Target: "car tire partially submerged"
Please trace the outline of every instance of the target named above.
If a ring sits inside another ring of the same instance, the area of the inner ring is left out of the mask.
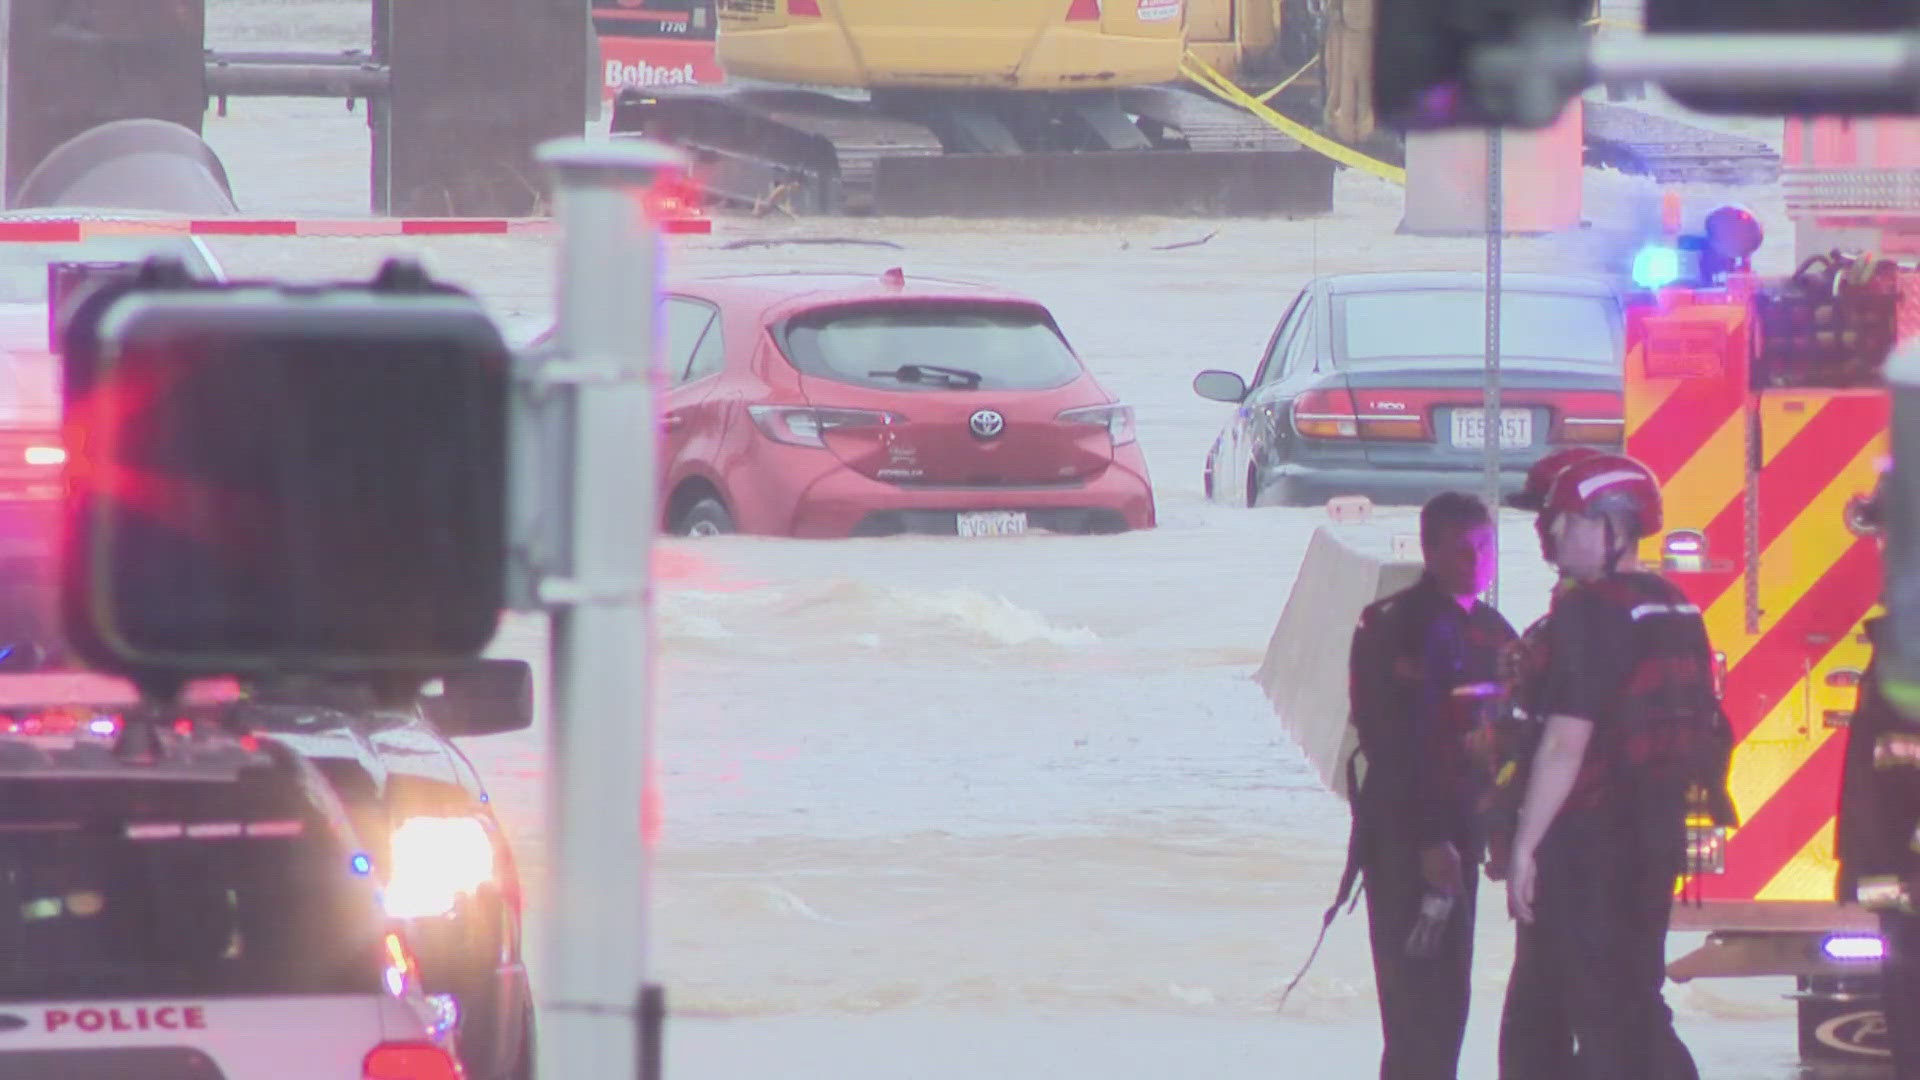
[[[675,532],[688,537],[700,537],[731,534],[736,531],[732,518],[724,505],[717,499],[709,497],[700,500],[688,509],[677,524]]]

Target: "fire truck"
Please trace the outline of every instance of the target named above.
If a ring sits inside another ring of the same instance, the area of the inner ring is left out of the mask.
[[[1888,453],[1889,400],[1879,375],[1894,341],[1920,327],[1920,275],[1869,254],[1809,254],[1786,280],[1764,280],[1748,270],[1761,238],[1758,223],[1741,207],[1724,207],[1708,215],[1705,235],[1649,247],[1635,262],[1637,293],[1628,300],[1624,386],[1625,450],[1650,467],[1664,490],[1666,533],[1646,539],[1642,561],[1658,566],[1701,610],[1715,648],[1716,682],[1737,740],[1729,785],[1739,820],[1729,828],[1698,817],[1689,824],[1694,871],[1681,886],[1671,924],[1677,931],[1707,931],[1707,944],[1669,965],[1672,979],[1783,976],[1795,979],[1801,1055],[1808,1060],[1885,1060],[1884,1023],[1876,1003],[1880,942],[1872,913],[1836,900],[1835,833],[1845,736],[1870,649],[1863,625],[1879,606],[1879,548],[1860,512]]]

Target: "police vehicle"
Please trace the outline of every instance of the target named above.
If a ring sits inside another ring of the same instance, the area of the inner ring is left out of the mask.
[[[245,731],[295,754],[326,782],[362,845],[386,915],[402,932],[416,964],[414,976],[456,1032],[463,1073],[474,1080],[522,1080],[534,1074],[534,1007],[522,956],[522,900],[517,865],[477,771],[450,739],[525,729],[532,720],[531,669],[521,660],[480,660],[435,680],[418,700],[394,705],[362,687],[317,679],[290,679],[271,684],[195,683],[181,712],[182,723]],[[118,679],[85,672],[45,671],[0,677],[0,704],[31,700],[87,703],[98,709],[123,707],[137,700],[132,686]]]
[[[143,1078],[150,1080],[240,1080],[244,1078],[379,1077],[385,1080],[456,1080],[462,1076],[452,1018],[428,993],[404,928],[382,910],[378,878],[345,808],[317,768],[286,741],[270,734],[237,734],[207,716],[85,706],[0,709],[0,1080]]]

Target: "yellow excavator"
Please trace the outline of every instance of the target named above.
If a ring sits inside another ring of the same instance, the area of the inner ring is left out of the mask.
[[[664,140],[691,151],[710,197],[722,203],[803,213],[957,214],[1130,213],[1301,214],[1330,210],[1334,164],[1256,116],[1180,81],[1195,59],[1227,78],[1289,80],[1275,102],[1351,143],[1372,131],[1368,85],[1370,0],[719,0],[718,58],[729,79],[724,87],[633,88],[616,99],[612,132]]]

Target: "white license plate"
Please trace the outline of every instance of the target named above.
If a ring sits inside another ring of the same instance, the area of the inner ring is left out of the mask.
[[[957,531],[959,536],[972,538],[1023,535],[1027,529],[1027,517],[1026,512],[1000,511],[959,513],[957,517]]]
[[[1458,409],[1452,413],[1452,445],[1458,448],[1483,448],[1485,444],[1485,410]],[[1531,446],[1533,442],[1531,409],[1513,409],[1500,412],[1500,445],[1502,449],[1518,449]]]

